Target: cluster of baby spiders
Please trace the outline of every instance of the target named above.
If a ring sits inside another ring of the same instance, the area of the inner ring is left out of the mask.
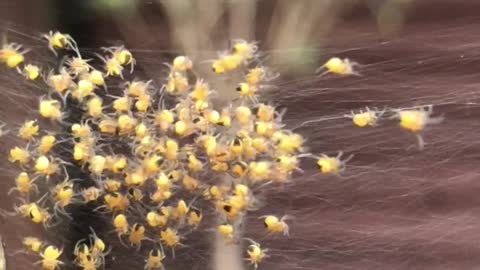
[[[62,49],[72,50],[76,55],[68,58],[59,69],[48,72],[44,79],[49,91],[39,102],[38,112],[41,117],[69,126],[70,131],[67,135],[41,129],[37,120],[27,120],[18,129],[17,135],[26,145],[12,148],[8,159],[22,169],[15,180],[15,187],[8,192],[18,194],[21,204],[14,207],[15,213],[47,228],[60,224],[62,216],[69,218],[68,208],[76,204],[99,204],[95,211],[100,215],[112,214],[112,227],[120,240],[142,252],[142,244],[149,246],[144,266],[146,270],[164,268],[164,259],[173,258],[175,249],[183,247],[183,239],[200,227],[205,209],[197,206],[198,198],[210,202],[221,221],[214,229],[227,243],[236,244],[244,240],[251,242],[246,251],[247,259],[256,269],[269,251],[253,240],[240,237],[239,226],[247,213],[258,208],[255,197],[257,190],[270,182],[281,184],[289,180],[295,171],[300,171],[299,164],[301,157],[312,157],[316,159],[320,172],[324,174],[340,174],[353,156],[342,159],[342,152],[335,156],[322,155],[318,156],[305,153],[304,140],[300,134],[284,128],[281,115],[273,105],[259,102],[263,88],[277,76],[266,67],[258,64],[259,57],[257,43],[235,40],[231,48],[212,61],[212,71],[217,74],[227,74],[233,71],[242,71],[246,74],[236,88],[240,103],[222,108],[214,108],[212,101],[215,92],[205,80],[192,76],[193,62],[188,56],[178,56],[170,63],[168,76],[161,88],[156,89],[151,81],[134,80],[125,82],[123,91],[107,104],[101,91],[108,88],[113,76],[124,81],[124,68],[129,67],[132,74],[136,61],[131,52],[123,46],[104,49],[107,55],[99,55],[103,69],[94,67],[93,59],[83,59],[75,41],[69,35],[58,32],[51,32],[44,36],[52,52]],[[432,105],[420,108],[389,110],[366,109],[345,114],[358,128],[375,127],[384,118],[398,118],[401,128],[414,133],[423,147],[421,133],[427,125],[438,123],[442,118],[432,117]],[[105,263],[105,257],[109,254],[103,241],[92,231],[89,244],[79,242],[73,251],[75,265],[83,269],[100,269]],[[20,44],[5,44],[0,51],[0,61],[24,76],[26,80],[36,81],[43,76],[39,66],[25,63],[25,51]],[[65,251],[30,235],[23,240],[25,251],[36,254],[43,269],[50,270],[59,268],[68,262],[60,258]],[[358,75],[354,62],[333,57],[318,70],[339,75]],[[288,215],[268,215],[263,217],[266,233],[289,235]],[[75,179],[69,179],[65,165],[76,166],[89,173],[94,184],[87,188],[79,189]],[[73,99],[84,111],[82,121],[68,124],[66,99]],[[62,160],[52,149],[63,141],[72,144],[69,161]],[[120,140],[130,151],[121,151],[110,146],[113,140]],[[139,207],[146,209],[142,219],[133,214]],[[167,108],[163,98],[164,94],[174,100]],[[1,136],[6,133],[3,123],[0,127]]]
[[[122,46],[103,49],[106,55],[98,55],[98,59],[84,59],[75,41],[69,34],[52,31],[44,36],[48,43],[48,48],[57,56],[57,50],[71,50],[75,56],[68,57],[58,69],[43,73],[40,66],[27,63],[21,45],[7,44],[0,51],[0,60],[23,75],[26,79],[45,85],[48,91],[39,101],[38,108],[39,117],[68,128],[67,133],[49,131],[41,128],[41,119],[26,120],[17,130],[17,135],[26,145],[12,147],[8,159],[19,166],[20,171],[10,192],[18,195],[20,203],[12,214],[21,216],[48,229],[61,223],[64,218],[70,218],[69,208],[81,204],[96,205],[95,213],[99,215],[112,215],[111,226],[122,244],[133,247],[140,253],[147,247],[145,269],[164,269],[164,260],[175,259],[175,249],[184,247],[183,241],[191,232],[201,229],[204,212],[213,210],[220,221],[213,229],[229,244],[238,244],[245,240],[251,242],[246,251],[246,259],[256,268],[267,256],[267,250],[255,241],[241,237],[240,226],[245,215],[259,208],[255,194],[270,183],[279,185],[289,181],[299,169],[300,158],[316,157],[321,174],[337,174],[344,170],[348,158],[342,161],[341,156],[316,156],[306,153],[303,136],[283,127],[282,114],[273,105],[259,101],[263,89],[278,76],[261,63],[257,43],[234,39],[231,47],[210,63],[213,73],[225,75],[233,71],[244,72],[244,76],[236,87],[238,102],[222,108],[216,108],[212,101],[215,91],[210,84],[193,73],[194,63],[188,56],[177,56],[168,64],[169,72],[162,86],[157,88],[152,81],[138,80],[125,80],[125,66],[133,73],[136,61],[131,51]],[[75,258],[71,263],[85,270],[101,269],[109,253],[103,240],[98,237],[92,229],[88,244],[82,241],[77,244],[72,252]],[[57,269],[70,262],[60,259],[66,251],[35,237],[27,236],[23,241],[25,252],[38,255],[43,270]],[[262,215],[266,234],[289,235],[288,215]],[[73,166],[89,174],[92,185],[85,187],[85,180],[69,178],[67,166]],[[69,123],[69,106],[78,106],[82,112],[81,121]],[[69,145],[68,158],[62,158],[54,148],[59,145]],[[110,91],[109,86],[119,80],[124,81],[122,92]],[[325,66],[329,71],[342,69],[331,63]],[[208,202],[210,208],[200,207],[200,200]],[[124,147],[113,147],[113,141],[121,143]],[[139,208],[143,211],[139,218]]]

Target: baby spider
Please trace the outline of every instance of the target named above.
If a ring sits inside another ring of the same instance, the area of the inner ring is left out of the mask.
[[[87,244],[83,243],[84,241],[84,239],[83,239],[79,241],[75,245],[73,253],[75,256],[75,260],[74,258],[73,262],[80,265],[84,261],[86,261],[88,256],[91,256],[90,252],[89,247]]]
[[[276,74],[271,71],[265,67],[263,66],[258,66],[248,70],[247,74],[245,76],[245,82],[250,85],[258,85],[262,82],[268,82],[273,80],[279,77],[279,74]]]
[[[151,211],[149,212],[148,212],[145,219],[147,223],[149,226],[154,228],[158,227],[162,227],[166,225],[168,220],[167,216],[161,215],[155,211]]]
[[[161,243],[171,248],[172,252],[172,256],[175,257],[175,252],[174,248],[178,246],[183,246],[180,242],[181,238],[178,234],[178,232],[174,229],[168,228],[166,229],[161,231],[160,234],[160,239]]]
[[[74,197],[75,193],[73,187],[73,182],[68,180],[68,178],[62,183],[58,184],[52,189],[53,199],[55,200],[54,209],[55,214],[56,216],[59,212],[70,219],[71,219],[70,215],[66,212],[65,208],[69,205],[73,204],[74,202]]]
[[[86,75],[87,80],[97,86],[103,86],[106,90],[104,75],[101,71],[93,69],[88,75]]]
[[[129,230],[129,226],[130,227],[126,217],[124,214],[119,214],[115,216],[114,217],[112,223],[119,240],[121,244],[125,246],[125,245],[123,242],[121,237],[124,235],[128,234]]]
[[[53,175],[58,173],[59,170],[63,164],[67,164],[65,162],[58,158],[46,157],[48,156],[43,155],[36,158],[34,166],[35,172],[37,176],[43,176],[47,180]]]
[[[83,198],[83,202],[86,203],[93,202],[97,200],[102,194],[103,196],[103,191],[100,189],[94,186],[91,186],[81,191],[81,195]]]
[[[50,223],[52,216],[51,216],[46,208],[43,208],[36,203],[25,203],[19,206],[15,206],[15,212],[19,214],[21,216],[29,218],[33,223],[38,224],[42,223],[46,229],[55,225],[50,224]],[[39,200],[43,200],[43,197],[42,199]]]
[[[17,146],[13,148],[12,148],[9,153],[9,161],[13,163],[17,163],[16,162],[22,166],[24,166],[28,164],[31,159],[31,155],[28,149],[26,148],[21,148]]]
[[[360,76],[358,72],[354,70],[354,67],[360,65],[357,63],[349,60],[348,58],[342,59],[335,57],[333,57],[328,60],[325,64],[318,68],[315,72],[316,74],[322,71],[324,71],[318,76],[322,76],[331,73],[343,76],[347,76],[351,75]]]
[[[62,111],[61,104],[58,100],[52,99],[47,99],[43,97],[41,97],[39,103],[39,114],[43,117],[52,120],[52,121],[56,120],[57,121],[62,122],[63,118],[64,115]]]
[[[195,209],[192,208],[188,214],[187,223],[189,225],[194,227],[195,228],[199,225],[202,219],[202,214],[199,210]]]
[[[47,76],[46,82],[50,89],[52,90],[60,96],[65,100],[69,89],[70,88],[75,85],[72,78],[65,67],[62,67],[57,75],[53,70],[50,70]]]
[[[217,74],[222,74],[238,69],[241,65],[245,63],[245,59],[242,55],[238,54],[227,54],[224,53],[220,54],[218,59],[212,61],[212,65],[211,67],[213,72]]]
[[[42,136],[39,141],[38,148],[38,152],[43,155],[45,155],[55,146],[56,138],[54,135],[47,134],[47,135]]]
[[[104,197],[104,205],[98,207],[98,209],[105,209],[109,212],[112,212],[123,211],[127,210],[130,204],[130,202],[128,198],[124,195],[118,192],[115,192],[107,194]],[[124,218],[119,218],[122,219]]]
[[[194,101],[202,101],[207,102],[210,95],[214,93],[210,88],[210,87],[207,82],[206,82],[202,79],[197,79],[197,80],[192,90],[189,95]]]
[[[28,196],[32,191],[34,191],[38,193],[38,186],[32,182],[36,181],[34,180],[36,179],[30,179],[29,175],[25,172],[21,172],[15,179],[16,187],[11,188],[8,192],[10,195],[13,191],[17,191],[20,195]]]
[[[105,256],[109,254],[111,250],[111,248],[106,249],[106,246],[104,241],[96,235],[95,231],[90,227],[92,234],[89,235],[90,242],[91,248],[90,247],[92,256],[101,258],[101,261],[105,261]]]
[[[116,46],[118,47],[102,48],[103,50],[112,54],[112,59],[115,59],[121,66],[125,66],[130,65],[130,73],[132,73],[133,72],[136,61],[133,57],[132,53],[123,46]]]
[[[319,157],[315,157],[317,158],[317,164],[321,173],[324,174],[337,174],[345,170],[346,163],[352,159],[354,155],[351,155],[342,161],[341,158],[343,154],[343,152],[339,152],[337,156],[333,157],[323,154]]]
[[[80,75],[88,73],[89,71],[93,69],[93,67],[88,63],[93,60],[91,59],[84,59],[81,57],[71,57],[73,58],[68,58],[64,61],[70,74],[74,77],[76,77]]]
[[[267,181],[272,171],[272,163],[268,161],[253,161],[248,164],[248,171],[249,177],[252,182],[263,181]]]
[[[24,66],[23,70],[21,70],[18,68],[17,68],[20,74],[23,74],[26,79],[29,80],[36,80],[40,75],[40,67],[30,64],[28,64]]]
[[[103,102],[102,98],[99,97],[95,95],[93,97],[88,100],[85,107],[86,111],[86,114],[90,117],[96,119],[101,118],[103,115],[103,108],[104,110]]]
[[[236,40],[232,40],[232,44],[231,48],[234,55],[242,56],[241,57],[246,60],[249,60],[255,57],[258,50],[258,42],[248,42],[244,40],[240,39],[234,39]]]
[[[161,250],[157,249],[153,250],[153,249],[149,251],[148,257],[145,264],[144,269],[150,270],[151,269],[164,269],[164,267],[162,263],[162,261],[165,257],[164,253]]]
[[[375,110],[373,111],[366,107],[366,111],[360,110],[359,110],[358,114],[353,111],[349,114],[344,115],[344,117],[352,119],[353,124],[357,126],[357,127],[376,126],[377,124],[378,118],[379,118],[385,113],[384,109],[383,111],[377,111]]]
[[[223,238],[226,244],[234,244],[236,241],[237,234],[235,229],[233,225],[229,224],[222,224],[218,226],[217,231]]]
[[[272,234],[279,233],[283,233],[283,235],[288,236],[289,234],[289,225],[284,221],[290,218],[290,217],[285,215],[279,219],[278,217],[271,215],[265,215],[267,216],[262,216],[259,218],[264,218],[264,225],[267,231]]]
[[[149,238],[145,237],[145,227],[137,223],[136,223],[131,226],[128,237],[128,242],[129,240],[130,245],[136,247],[137,252],[138,251],[140,250],[142,241],[147,239]]]
[[[89,235],[89,244],[85,244],[85,239],[82,239],[76,243],[73,254],[75,255],[74,263],[81,267],[84,270],[95,270],[102,265],[105,261],[105,256],[111,251],[109,250],[105,251],[106,247],[104,241],[98,237],[96,235],[93,229],[90,227],[92,234]]]
[[[59,269],[61,264],[65,264],[61,261],[57,259],[62,255],[63,251],[64,250],[60,250],[54,246],[51,245],[45,248],[45,249],[40,255],[43,259],[39,261],[34,264],[42,264],[42,269],[45,270],[52,270]]]
[[[185,74],[172,70],[169,74],[167,78],[167,82],[162,86],[162,90],[161,91],[165,90],[168,94],[173,95],[180,95],[184,93],[188,90],[189,86],[188,78],[187,78],[186,74]]]
[[[49,48],[55,55],[56,56],[58,55],[55,49],[71,49],[76,52],[77,55],[80,55],[78,49],[76,42],[70,35],[62,33],[58,31],[49,31],[49,33],[43,35],[43,38],[47,39]]]
[[[83,256],[82,259],[77,260],[77,266],[84,270],[96,270],[101,266],[103,262],[97,257],[92,256],[89,254],[85,254],[87,255],[80,255]]]
[[[249,261],[253,266],[254,264],[254,269],[258,269],[258,264],[265,258],[269,256],[265,253],[269,250],[267,249],[262,249],[259,243],[256,242],[250,239],[246,239],[251,242],[251,246],[250,244],[247,251],[248,256],[245,260]]]
[[[0,50],[0,62],[2,62],[6,63],[7,67],[12,68],[18,68],[16,67],[25,61],[24,55],[30,50],[26,49],[22,49],[22,45],[20,45],[15,43],[11,43],[9,44],[4,44]]]
[[[24,251],[25,252],[27,252],[40,253],[45,243],[44,243],[39,239],[35,237],[24,237],[22,241],[22,245],[24,249]],[[23,252],[23,251],[19,251],[22,252]]]
[[[422,132],[427,125],[433,124],[437,124],[443,121],[443,117],[431,117],[433,110],[433,105],[428,105],[422,108],[405,110],[395,110],[396,113],[393,117],[400,120],[399,124],[402,129],[406,130],[415,134],[418,140],[420,150],[424,149],[424,141],[420,133]]]
[[[263,88],[265,88],[263,86],[251,85],[247,83],[242,82],[237,86],[236,90],[241,98],[246,98],[250,100],[253,104],[257,104],[258,102],[257,92]]]
[[[96,54],[99,59],[104,63],[105,75],[105,77],[114,76],[119,77],[123,80],[123,69],[124,69],[121,63],[115,57],[111,56],[107,58],[104,57],[99,54]]]
[[[191,59],[189,57],[181,55],[174,58],[171,65],[167,63],[166,65],[172,69],[174,71],[181,72],[185,72],[192,69],[193,65],[193,63]]]
[[[124,47],[122,45],[121,47],[117,47],[114,52],[113,55],[120,63],[122,66],[130,65],[130,73],[132,73],[133,72],[136,61],[131,52]]]
[[[38,134],[39,132],[39,127],[37,123],[37,120],[31,120],[24,122],[24,123],[19,129],[18,133],[18,137],[22,139],[22,140],[29,141],[33,140]]]

